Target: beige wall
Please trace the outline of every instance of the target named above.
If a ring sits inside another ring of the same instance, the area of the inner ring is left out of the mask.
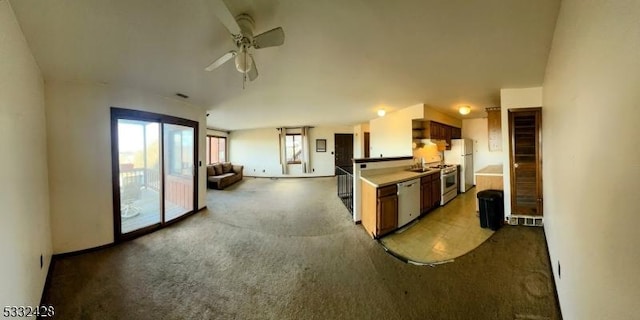
[[[501,119],[503,146],[503,150],[502,157],[504,166],[503,167],[504,199],[505,216],[511,215],[510,174],[510,167],[509,152],[510,144],[508,124],[508,109],[535,107],[541,107],[543,102],[543,87],[533,87],[531,88],[501,89]],[[543,120],[542,132],[545,132],[545,125]],[[547,192],[543,189],[543,198]],[[544,115],[545,110],[541,111]]]
[[[459,129],[462,125],[462,120],[448,115],[441,112],[430,107],[424,106],[423,119],[426,120],[433,121],[445,124],[452,126],[459,127]]]
[[[383,117],[376,118],[370,121],[371,158],[407,156],[412,156],[413,152],[412,147],[412,119],[422,119],[424,115],[424,104],[416,105],[388,113]]]
[[[354,158],[364,158],[365,154],[365,149],[364,140],[365,132],[370,132],[370,128],[368,123],[365,123],[354,126]]]
[[[640,257],[638,224],[640,179],[640,20],[640,0],[599,1],[563,0],[544,81],[543,139],[544,224],[560,303],[564,319],[635,319],[639,318],[637,305],[640,294]],[[562,275],[558,276],[557,266],[560,261]]]
[[[303,174],[301,165],[288,165],[288,174],[283,175],[280,163],[278,133],[276,128],[241,130],[232,131],[229,138],[230,156],[233,162],[244,166],[244,172],[245,176],[268,177],[297,177],[320,176],[334,176],[334,137],[335,133],[353,134],[353,127],[347,126],[328,126],[324,127],[314,127],[309,130],[309,138],[311,152],[309,161],[313,172]],[[316,152],[316,139],[327,139],[327,152]]]
[[[503,157],[503,151],[489,151],[488,142],[488,118],[477,118],[475,119],[467,119],[463,120],[462,137],[468,139],[472,139],[474,143],[474,154],[473,152],[474,171],[477,171],[489,165],[502,164],[504,160]]]
[[[46,135],[43,79],[39,69],[29,49],[8,1],[0,1],[0,144],[2,148],[0,160],[0,175],[2,182],[0,189],[0,286],[0,301],[2,306],[38,306],[52,254],[49,209]],[[39,262],[41,254],[44,259],[42,269]]]
[[[45,87],[47,110],[47,130],[53,247],[54,253],[62,253],[100,246],[114,241],[113,224],[110,107],[116,107],[146,111],[181,117],[199,122],[199,160],[205,163],[204,142],[206,134],[204,109],[197,108],[185,102],[144,93],[139,90],[113,87],[101,84],[48,82]],[[206,206],[206,169],[199,170],[199,207]]]

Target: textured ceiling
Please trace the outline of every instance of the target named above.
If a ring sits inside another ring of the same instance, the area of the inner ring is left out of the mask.
[[[208,126],[229,130],[250,128],[304,125],[354,124],[374,119],[376,110],[381,107],[391,111],[418,103],[423,103],[455,116],[458,104],[469,104],[473,112],[464,118],[485,116],[484,108],[499,105],[499,89],[538,86],[542,84],[560,0],[433,0],[399,1],[377,0],[334,0],[312,1],[290,0],[225,0],[233,14],[250,13],[256,22],[256,34],[281,25],[287,36],[283,47],[259,49],[254,55],[261,76],[243,90],[241,76],[230,62],[210,73],[203,70],[210,62],[234,47],[233,42],[205,0],[11,0],[11,4],[46,80],[104,82],[135,87],[167,96],[180,92],[190,95],[189,101],[209,109]]]

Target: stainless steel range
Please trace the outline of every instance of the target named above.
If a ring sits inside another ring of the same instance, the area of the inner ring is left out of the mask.
[[[442,165],[430,166],[430,168],[437,169],[441,169],[441,205],[443,205],[455,198],[457,195],[458,184],[457,183],[457,167],[454,165],[444,165],[440,164]]]

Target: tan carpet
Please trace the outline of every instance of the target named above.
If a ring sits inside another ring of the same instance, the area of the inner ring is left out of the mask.
[[[551,281],[543,230],[539,228],[504,227],[477,249],[451,263],[433,267],[409,265],[389,255],[357,225],[350,221],[349,214],[336,196],[335,178],[270,180],[247,178],[228,190],[208,192],[208,209],[166,229],[111,248],[82,255],[58,259],[54,264],[50,287],[45,294],[44,303],[55,305],[58,319],[515,319],[517,315],[531,315],[560,319]]]

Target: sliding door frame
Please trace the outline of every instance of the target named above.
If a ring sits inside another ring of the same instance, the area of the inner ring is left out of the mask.
[[[198,211],[198,197],[199,191],[198,187],[199,165],[199,122],[177,117],[161,114],[143,111],[111,107],[111,140],[112,174],[113,212],[114,230],[114,242],[117,243],[135,238],[180,221],[192,215]],[[160,168],[161,198],[161,221],[157,223],[122,235],[120,193],[119,178],[120,174],[119,157],[118,122],[121,119],[147,121],[159,123],[160,131],[160,158],[161,164]],[[193,190],[193,209],[181,216],[167,222],[165,218],[165,171],[164,124],[180,125],[193,128],[194,132],[193,158],[194,160],[193,181],[194,185]]]

